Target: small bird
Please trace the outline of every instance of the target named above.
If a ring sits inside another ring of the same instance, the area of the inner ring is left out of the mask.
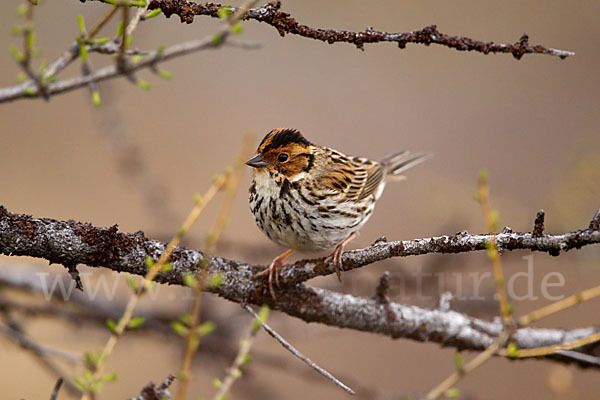
[[[279,287],[278,269],[284,266],[283,260],[295,251],[317,251],[336,247],[330,257],[340,281],[341,257],[344,247],[353,239],[372,214],[376,202],[381,195],[387,181],[404,179],[400,173],[428,158],[429,154],[404,152],[394,153],[377,162],[363,157],[348,156],[332,149],[314,144],[305,139],[297,129],[274,129],[266,135],[259,145],[255,156],[245,163],[254,168],[253,179],[249,192],[250,207],[259,228],[274,242],[289,249],[273,260],[269,267],[254,277],[268,276],[269,288],[274,299],[273,277]]]

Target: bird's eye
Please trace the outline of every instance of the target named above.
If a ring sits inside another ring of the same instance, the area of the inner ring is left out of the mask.
[[[278,162],[283,162],[287,161],[289,157],[288,154],[282,153],[280,155],[279,153],[278,159],[277,157]]]

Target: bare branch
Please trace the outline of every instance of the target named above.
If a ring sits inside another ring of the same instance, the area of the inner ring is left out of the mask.
[[[407,338],[419,341],[430,341],[462,349],[483,350],[492,344],[502,330],[501,322],[488,322],[453,311],[432,310],[390,302],[384,306],[376,300],[338,293],[297,283],[315,276],[334,273],[333,267],[324,265],[322,260],[303,260],[285,269],[277,301],[273,300],[264,281],[253,279],[254,274],[265,267],[206,255],[198,251],[177,247],[171,257],[172,272],[160,272],[156,280],[162,283],[183,285],[183,275],[196,272],[201,259],[209,259],[208,274],[222,274],[225,279],[221,285],[204,289],[234,302],[269,306],[306,321],[376,333],[396,338]],[[146,238],[142,232],[131,234],[118,232],[117,227],[101,228],[86,223],[39,218],[11,213],[0,206],[0,253],[10,255],[23,255],[41,258],[60,264],[86,264],[93,267],[102,267],[144,276],[147,272],[145,257],[157,258],[165,250],[166,244]],[[483,250],[487,242],[493,237],[500,248],[505,250],[525,249],[550,252],[555,255],[562,251],[600,242],[600,230],[587,228],[578,231],[557,235],[545,235],[535,238],[529,233],[514,233],[507,230],[495,235],[471,235],[463,232],[456,235],[396,242],[379,242],[365,249],[351,251],[344,254],[343,261],[350,268],[358,268],[386,258],[433,253],[453,253]],[[518,329],[512,338],[519,350],[571,342],[600,332],[600,326],[572,330],[524,328]],[[584,348],[583,353],[592,354],[593,346]],[[568,360],[553,354],[552,359]]]
[[[310,367],[352,395],[357,395],[354,391],[327,371],[315,363],[310,359],[300,352],[282,337],[279,333],[269,326],[266,322],[262,321],[258,314],[248,305],[242,302],[241,306],[253,316],[260,324],[263,329],[271,336],[275,339],[287,350],[293,355],[305,363]]]
[[[365,43],[391,42],[396,43],[400,49],[404,49],[408,43],[429,45],[436,44],[462,51],[476,51],[484,54],[495,53],[511,53],[517,60],[526,54],[545,54],[557,56],[562,59],[575,54],[572,52],[547,48],[541,45],[530,45],[528,35],[523,34],[518,41],[510,44],[502,44],[491,42],[484,42],[461,36],[451,36],[438,31],[435,24],[416,31],[401,33],[392,33],[376,31],[369,27],[363,31],[357,32],[343,30],[314,28],[300,24],[288,13],[280,11],[281,1],[275,1],[258,8],[250,9],[246,15],[245,20],[254,20],[266,23],[276,28],[280,35],[292,34],[333,44],[339,42],[350,43],[362,50]],[[151,0],[149,9],[160,8],[167,18],[174,14],[179,16],[182,23],[192,23],[195,15],[206,15],[217,18],[219,9],[224,5],[209,2],[203,5],[184,0]]]

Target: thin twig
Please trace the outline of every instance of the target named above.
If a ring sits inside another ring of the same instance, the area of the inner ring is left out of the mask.
[[[132,295],[121,318],[112,331],[110,336],[101,353],[95,366],[95,370],[92,376],[91,383],[95,382],[102,376],[106,362],[118,340],[131,320],[134,311],[141,297],[151,286],[154,279],[168,261],[173,252],[179,244],[182,238],[189,230],[207,205],[221,188],[226,180],[225,175],[220,175],[215,181],[204,196],[197,201],[195,205],[177,233],[171,240],[156,262],[151,267],[147,274],[145,275],[143,284]]]
[[[63,383],[63,379],[64,378],[60,377],[55,384],[53,391],[51,395],[50,400],[56,400],[61,387]]]
[[[241,306],[258,320],[261,321],[261,325],[263,329],[280,343],[283,347],[310,367],[352,395],[356,394],[352,389],[340,381],[327,371],[315,363],[296,349],[280,335],[266,323],[262,322],[258,315],[249,305],[242,303]]]
[[[509,336],[509,331],[503,330],[496,340],[485,350],[477,355],[477,356],[463,367],[457,370],[428,393],[425,397],[428,400],[433,400],[438,398],[451,388],[467,374],[479,367],[489,360],[498,350],[499,348],[503,347]]]
[[[487,254],[492,263],[494,278],[502,320],[505,327],[512,325],[513,321],[506,291],[504,277],[498,246],[494,238],[488,242]],[[487,172],[481,171],[479,177],[477,199],[481,206],[484,215],[486,219],[487,228],[490,233],[496,231],[498,223],[497,218],[498,213],[491,208],[489,197],[489,187],[487,177]]]
[[[245,364],[249,359],[249,353],[260,327],[253,322],[251,322],[249,332],[246,337],[241,340],[238,352],[232,364],[228,369],[225,377],[222,382],[219,383],[218,389],[213,398],[213,400],[225,400],[235,381],[242,375],[241,366]],[[259,317],[256,318],[261,321]]]
[[[553,314],[594,298],[600,296],[600,285],[595,287],[585,290],[563,299],[552,303],[539,309],[533,311],[519,318],[518,321],[519,326],[526,326],[534,322]]]
[[[215,249],[217,243],[228,222],[234,202],[239,186],[240,179],[245,170],[245,162],[251,154],[251,148],[254,141],[254,136],[250,134],[244,137],[242,148],[236,159],[233,169],[229,175],[228,181],[226,185],[227,190],[225,194],[215,222],[208,234],[206,238],[206,251],[211,254]]]

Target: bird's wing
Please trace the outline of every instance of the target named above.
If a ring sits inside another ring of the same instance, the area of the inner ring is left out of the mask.
[[[355,157],[351,158],[336,152],[329,157],[329,161],[324,171],[317,179],[320,186],[335,193],[343,194],[343,201],[359,201],[373,194],[379,186],[384,176],[384,171],[379,163],[360,157]]]

